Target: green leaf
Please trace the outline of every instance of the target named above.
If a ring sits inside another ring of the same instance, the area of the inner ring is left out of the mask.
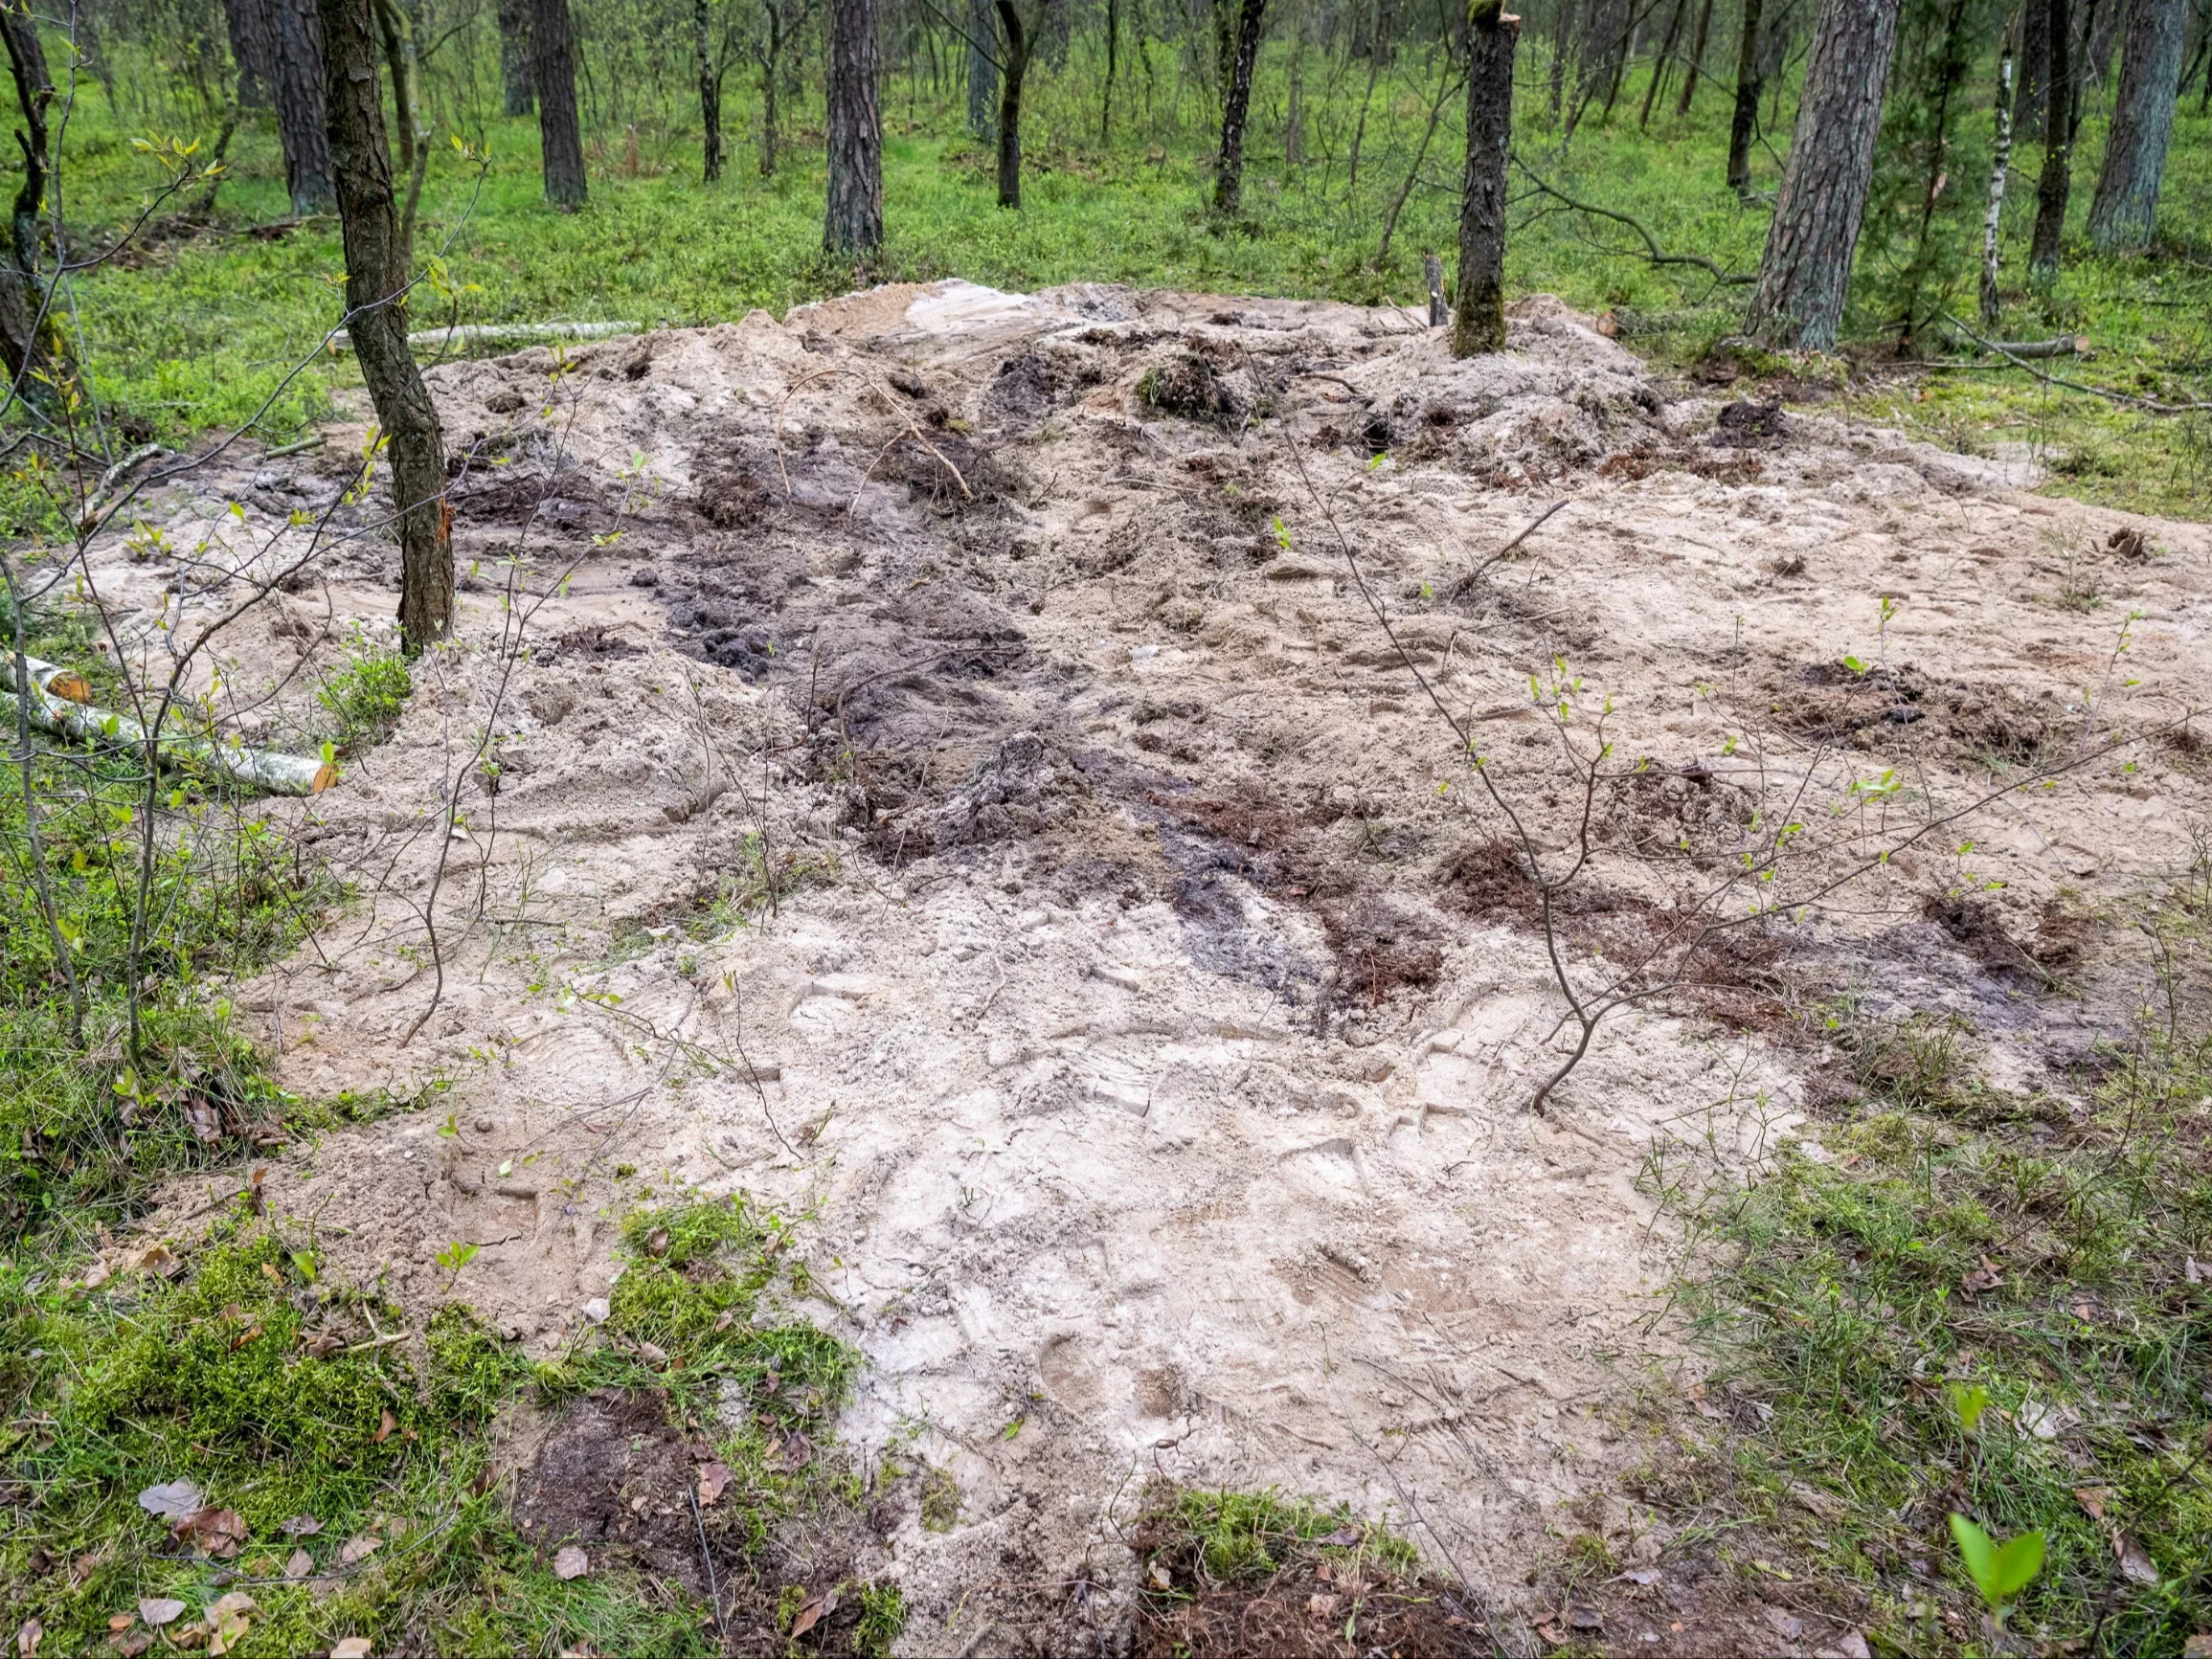
[[[311,1252],[301,1250],[290,1252],[290,1259],[305,1280],[310,1285],[315,1282],[317,1270],[315,1258]]]
[[[1973,1521],[1954,1513],[1950,1517],[1950,1526],[1970,1577],[1991,1608],[1998,1608],[2033,1581],[2040,1572],[2045,1558],[2045,1537],[2039,1530],[2020,1534],[1999,1546]]]
[[[1856,674],[1864,674],[1868,669],[1870,665],[1855,656],[1847,656],[1843,660],[1843,665]]]
[[[1954,1382],[1949,1385],[1949,1397],[1953,1409],[1965,1432],[1972,1434],[1977,1431],[1978,1421],[1989,1403],[1990,1397],[1987,1388],[1979,1384],[1963,1384]]]

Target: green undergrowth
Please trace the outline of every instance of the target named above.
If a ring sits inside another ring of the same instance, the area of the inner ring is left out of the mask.
[[[1207,1582],[1232,1584],[1273,1579],[1294,1561],[1370,1562],[1392,1575],[1413,1575],[1420,1567],[1419,1554],[1409,1541],[1388,1530],[1362,1523],[1345,1505],[1327,1510],[1271,1489],[1260,1492],[1193,1490],[1181,1491],[1140,1522],[1152,1558],[1181,1563]]]
[[[851,1350],[783,1311],[805,1284],[784,1257],[790,1229],[734,1200],[687,1202],[630,1218],[624,1228],[626,1264],[605,1321],[559,1359],[531,1365],[458,1302],[436,1309],[418,1333],[374,1285],[344,1285],[328,1273],[313,1239],[282,1232],[241,1201],[178,1260],[141,1242],[61,1278],[49,1264],[0,1268],[0,1359],[12,1523],[0,1540],[0,1592],[10,1628],[38,1618],[52,1652],[105,1648],[111,1622],[160,1597],[186,1603],[166,1639],[204,1638],[228,1594],[251,1597],[233,1652],[266,1655],[320,1651],[351,1635],[385,1652],[715,1652],[711,1613],[681,1585],[649,1578],[594,1541],[592,1572],[564,1581],[553,1572],[553,1538],[526,1538],[509,1514],[512,1471],[497,1463],[494,1418],[523,1402],[554,1413],[586,1390],[642,1390],[664,1401],[672,1427],[709,1439],[732,1478],[703,1521],[726,1562],[758,1558],[776,1525],[851,1479],[826,1454],[793,1468],[792,1436],[827,1440],[856,1363]],[[903,1617],[895,1590],[855,1585],[856,1652],[885,1652]]]
[[[1808,1127],[1825,1150],[1794,1140],[1749,1188],[1700,1185],[1655,1157],[1646,1189],[1687,1226],[1696,1245],[1675,1296],[1689,1336],[1712,1360],[1687,1456],[1653,1483],[1662,1509],[1694,1515],[1681,1542],[1717,1547],[1756,1586],[1780,1560],[1816,1587],[1826,1583],[1891,1651],[1986,1652],[2018,1639],[2042,1651],[2178,1655],[2212,1616],[2212,1030],[2203,1000],[2212,911],[2201,885],[2159,907],[2151,922],[2167,950],[2166,982],[2134,1041],[2102,1055],[2082,1104],[2015,1096],[1978,1082],[1962,1031],[1926,1019],[1842,1024],[1847,1098]],[[2005,1632],[1989,1624],[1950,1529],[1957,1513],[1999,1542],[2036,1532],[2046,1545],[2043,1568],[2006,1609]]]

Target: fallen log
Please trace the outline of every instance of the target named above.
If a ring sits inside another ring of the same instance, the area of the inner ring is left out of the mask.
[[[566,339],[598,339],[643,332],[645,325],[633,321],[459,325],[410,332],[407,337],[411,349],[435,349],[493,340]],[[328,338],[332,349],[350,349],[350,332],[340,328]]]
[[[157,745],[162,761],[219,774],[266,792],[297,796],[316,795],[337,780],[337,768],[327,761],[249,747],[235,739],[225,741],[166,731]],[[35,659],[24,659],[29,680],[27,704],[30,724],[49,733],[91,745],[146,745],[146,728],[130,717],[92,706],[90,684],[71,669]],[[0,688],[0,715],[13,728],[20,704],[16,693]]]

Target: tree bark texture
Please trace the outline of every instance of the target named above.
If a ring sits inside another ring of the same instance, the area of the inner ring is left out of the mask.
[[[981,142],[991,143],[996,137],[996,109],[999,94],[999,65],[986,46],[998,30],[992,0],[970,0],[966,37],[967,123],[970,135]]]
[[[882,141],[879,101],[880,56],[876,0],[831,0],[827,104],[828,178],[824,248],[833,254],[865,258],[879,250],[883,239]]]
[[[1760,32],[1764,0],[1744,0],[1739,45],[1727,167],[1727,183],[1740,196],[1748,193],[1750,187],[1750,147],[1757,129],[1758,107],[1762,87],[1760,69]]]
[[[703,128],[702,177],[709,184],[719,179],[722,169],[722,143],[720,99],[720,76],[714,60],[711,0],[693,0],[692,14],[694,55]]]
[[[1823,0],[1809,56],[1794,133],[1750,308],[1751,330],[1772,346],[1824,350],[1834,345],[1842,318],[1853,257],[1868,195],[1882,104],[1899,21],[1899,0]]]
[[[2020,14],[2012,116],[2016,143],[2040,143],[2044,133],[2043,121],[2049,51],[2047,27],[2048,14],[2044,0],[2023,0]]]
[[[997,127],[997,172],[998,205],[1004,209],[1020,210],[1021,129],[1021,106],[1027,72],[1033,55],[1044,12],[1042,3],[1026,24],[1012,0],[995,0],[1002,34],[1002,78]]]
[[[1504,13],[1501,0],[1479,0],[1470,14],[1467,34],[1467,151],[1459,226],[1457,293],[1451,346],[1455,357],[1502,350],[1505,341],[1503,265],[1506,232],[1506,165],[1511,137],[1513,65],[1520,21]]]
[[[2044,17],[2044,93],[2043,116],[2043,157],[2037,187],[2037,213],[2031,237],[2029,270],[2031,284],[2045,288],[2056,279],[2071,181],[2072,103],[2071,43],[2072,21],[2067,0],[2049,0],[2040,8]],[[2038,10],[2037,0],[2026,0],[2031,11]]]
[[[276,108],[284,159],[291,212],[297,217],[328,211],[334,202],[325,104],[322,28],[314,8],[316,0],[267,0],[274,50]]]
[[[237,100],[242,108],[267,108],[273,106],[275,75],[274,45],[266,0],[224,0],[226,29],[237,75]]]
[[[550,203],[565,212],[584,206],[588,192],[576,92],[576,67],[568,0],[533,0],[531,30],[533,82],[538,110],[545,193]]]
[[[510,118],[527,117],[535,111],[535,91],[530,21],[530,0],[497,0],[497,21],[504,113]]]
[[[50,320],[44,317],[45,291],[40,275],[40,233],[48,177],[50,140],[47,112],[55,97],[36,25],[28,10],[10,3],[0,12],[0,37],[4,35],[21,123],[14,134],[25,167],[11,208],[4,263],[0,261],[0,354],[15,394],[41,403],[50,388],[37,377],[50,370],[58,338]]]
[[[2163,169],[2174,123],[2187,15],[2187,0],[2130,0],[2118,88],[2106,153],[2088,219],[2091,245],[2104,252],[2145,248],[2152,238]]]
[[[2014,72],[2014,30],[2008,25],[2000,44],[1997,96],[1994,104],[1995,129],[1991,176],[1985,205],[1978,300],[1980,314],[1986,327],[1996,329],[2002,308],[1998,285],[2001,212],[2006,189],[2012,146],[2012,83]]]
[[[451,632],[454,582],[441,432],[434,406],[407,344],[404,293],[408,274],[400,262],[399,234],[377,71],[377,47],[369,0],[318,0],[325,45],[327,115],[347,272],[347,330],[387,442],[401,552],[400,629],[407,651],[415,654]]]
[[[1252,86],[1264,23],[1265,0],[1242,0],[1235,50],[1224,102],[1223,123],[1212,204],[1216,216],[1232,219],[1240,211],[1244,145]]]

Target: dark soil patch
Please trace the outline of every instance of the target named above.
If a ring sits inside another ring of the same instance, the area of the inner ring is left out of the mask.
[[[518,1493],[513,1513],[521,1535],[549,1553],[570,1542],[583,1548],[597,1568],[607,1552],[619,1553],[652,1574],[677,1578],[697,1594],[707,1588],[695,1531],[686,1495],[693,1466],[683,1440],[668,1424],[665,1395],[606,1388],[576,1401],[548,1436]]]
[[[1803,664],[1771,688],[1769,712],[1784,729],[1817,741],[1855,741],[1865,747],[1911,728],[1914,741],[1936,745],[1938,751],[2013,764],[2032,764],[2060,717],[2058,710],[2001,686],[1954,684],[1934,681],[1912,666],[1871,666],[1859,671],[1840,661]]]
[[[1719,412],[1711,442],[1717,447],[1753,448],[1777,447],[1787,440],[1791,426],[1779,398],[1769,401],[1737,400],[1725,406]]]
[[[1186,351],[1167,363],[1147,370],[1138,382],[1137,394],[1140,401],[1162,414],[1190,421],[1234,428],[1247,413],[1247,400],[1225,380],[1208,357]]]

